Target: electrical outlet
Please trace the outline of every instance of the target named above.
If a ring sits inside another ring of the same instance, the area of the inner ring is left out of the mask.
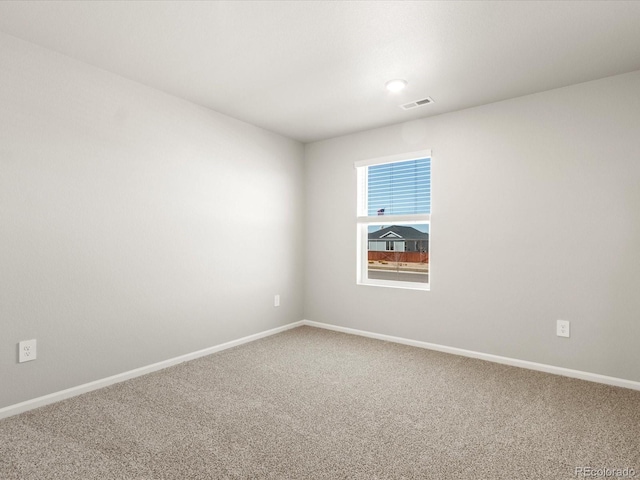
[[[570,337],[570,322],[566,320],[557,320],[557,336],[566,337]]]
[[[33,340],[22,341],[18,343],[19,351],[19,363],[36,360],[37,356],[37,344],[36,339],[31,339]]]
[[[279,307],[280,305],[280,295],[278,294],[277,293],[274,297],[274,307]]]

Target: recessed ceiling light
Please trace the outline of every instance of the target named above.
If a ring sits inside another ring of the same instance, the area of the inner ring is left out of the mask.
[[[396,79],[388,81],[385,85],[386,87],[390,92],[396,93],[404,89],[407,85],[407,81],[402,79]]]

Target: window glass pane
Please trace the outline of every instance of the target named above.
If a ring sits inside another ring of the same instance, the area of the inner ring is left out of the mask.
[[[430,158],[419,159],[372,166],[367,167],[367,216],[383,215],[430,214],[430,196]]]
[[[367,250],[368,260],[367,270],[369,279],[389,280],[411,282],[428,283],[429,269],[429,224],[400,224],[384,226],[368,226]]]

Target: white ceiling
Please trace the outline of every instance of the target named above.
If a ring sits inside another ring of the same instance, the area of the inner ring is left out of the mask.
[[[274,1],[162,2],[106,1],[64,2],[0,1],[0,31],[29,41],[226,114],[304,142],[313,141],[380,126],[456,110],[640,69],[640,2],[528,2]],[[400,77],[410,82],[405,92],[393,96],[384,90],[385,81]],[[401,110],[398,105],[430,95],[437,103],[408,111]]]

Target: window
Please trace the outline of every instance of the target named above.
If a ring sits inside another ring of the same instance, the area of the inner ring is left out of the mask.
[[[431,226],[431,155],[429,151],[423,151],[356,162],[358,185],[357,237],[358,241],[357,284],[429,290],[430,276],[429,242]]]

